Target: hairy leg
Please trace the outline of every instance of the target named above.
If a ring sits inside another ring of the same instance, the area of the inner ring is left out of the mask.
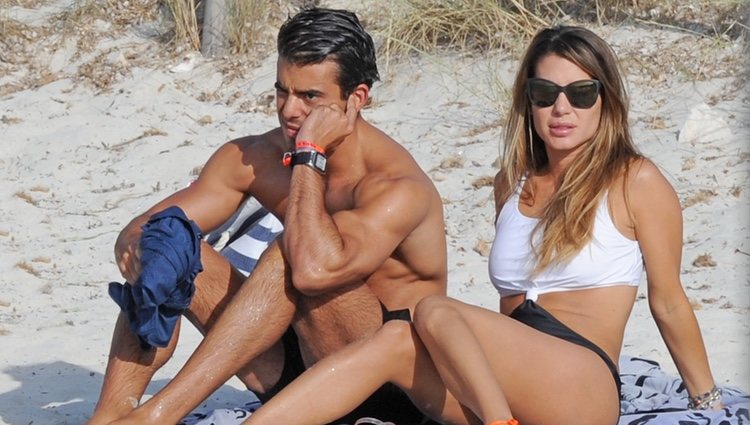
[[[351,344],[334,354],[318,362],[252,415],[244,424],[293,424],[299,425],[328,423],[349,413],[386,382],[391,382],[404,389],[416,405],[427,414],[449,424],[481,424],[471,412],[462,408],[453,396],[447,392],[427,352],[408,322],[395,320],[387,323],[371,337]]]
[[[205,336],[215,325],[218,319],[232,299],[244,284],[246,277],[234,268],[224,257],[205,243],[202,252],[202,261],[204,266],[203,281],[201,285],[196,285],[196,291],[189,310],[185,312],[185,317]],[[275,384],[280,376],[284,365],[283,348],[281,343],[277,343],[253,359],[236,373],[239,379],[250,389],[256,392],[265,393],[267,389]],[[245,283],[251,285],[257,283],[254,279]],[[282,269],[283,264],[279,262],[274,265]],[[269,257],[268,262],[273,258]]]
[[[117,319],[113,335],[107,367],[99,398],[93,414],[86,424],[91,425],[106,424],[126,415],[136,407],[154,373],[170,359],[175,348],[179,332],[179,322],[167,347],[148,350],[142,350],[138,339],[129,329],[125,315],[121,312]]]
[[[191,411],[240,369],[277,344],[283,334],[290,325],[295,309],[291,286],[286,279],[289,274],[277,244],[274,243],[265,251],[247,282],[239,288],[235,296],[231,298],[211,329],[181,370],[170,383],[149,400],[116,424],[152,424],[175,423]]]
[[[380,328],[382,321],[381,304],[366,284],[352,289],[337,291],[315,297],[299,297],[293,325],[299,339],[301,352],[306,364],[310,365],[351,343],[371,335]]]
[[[97,425],[128,417],[138,418],[133,422],[142,423],[149,423],[148,417],[152,412],[143,406],[134,412],[135,404],[142,396],[153,375],[171,356],[177,341],[178,330],[177,328],[168,348],[154,350],[152,354],[140,350],[137,339],[130,331],[124,321],[120,320],[115,330],[110,358],[101,395],[94,414],[88,424]],[[185,316],[205,335],[218,323],[218,319],[241,288],[249,287],[260,282],[269,282],[275,277],[267,271],[274,268],[283,269],[283,262],[279,256],[270,255],[265,268],[260,261],[257,270],[266,269],[255,279],[243,284],[245,277],[231,267],[228,261],[206,244],[203,244],[201,253],[204,270],[196,279],[196,290],[190,308],[185,312]],[[233,364],[231,368],[238,376],[250,388],[261,393],[278,381],[283,365],[283,352],[280,343],[272,344],[251,362],[247,362],[240,370]],[[269,277],[265,280],[259,277],[264,274]],[[283,283],[271,286],[284,287]],[[162,423],[157,419],[150,423]],[[235,344],[236,338],[228,344]]]
[[[167,347],[142,350],[137,336],[130,331],[124,313],[120,312],[114,330],[108,363],[99,399],[92,416],[86,424],[91,425],[105,424],[125,416],[136,408],[153,376],[173,355],[179,336],[179,320]],[[195,283],[196,288],[190,308],[184,314],[203,334],[212,326],[221,311],[241,285],[244,277],[232,269],[229,263],[204,242],[201,247],[201,256],[204,269],[197,277]]]
[[[415,328],[426,346],[450,392],[459,395],[459,400],[485,421],[507,418],[508,407],[521,423],[568,425],[593,425],[616,424],[619,411],[619,402],[613,379],[605,363],[591,350],[538,331],[504,315],[445,297],[427,297],[419,303],[415,312]],[[545,409],[539,409],[539,400],[545,400]],[[500,405],[503,399],[507,400],[507,405]]]

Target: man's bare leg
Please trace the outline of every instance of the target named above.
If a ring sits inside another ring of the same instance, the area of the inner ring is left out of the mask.
[[[247,278],[236,270],[223,256],[204,244],[205,248],[201,251],[205,270],[210,267],[211,272],[210,279],[214,282],[229,282],[229,289],[225,288],[223,284],[202,285],[196,288],[194,300],[185,315],[205,337],[214,326],[218,319],[227,307],[231,300],[236,296],[242,285],[255,285],[258,281]],[[284,363],[282,343],[274,344],[234,374],[251,390],[262,393],[275,384],[281,374]],[[274,265],[266,264],[267,268],[275,268],[280,269],[284,267],[282,256],[266,256],[263,262],[273,262]]]
[[[366,286],[340,293],[311,298],[300,296],[287,279],[291,273],[284,267],[276,266],[283,259],[277,245],[273,245],[267,249],[248,282],[239,290],[195,352],[174,379],[156,395],[117,424],[158,424],[175,423],[191,411],[236,372],[236,365],[248,363],[275,344],[294,320],[305,362],[311,364],[351,342],[371,334],[380,327],[382,320],[379,301]]]
[[[179,332],[179,323],[167,347],[142,350],[138,338],[129,330],[124,314],[120,313],[114,330],[110,354],[101,392],[93,415],[86,424],[91,425],[106,424],[123,417],[135,409],[153,376],[171,357],[177,344]],[[241,286],[245,278],[230,266],[228,262],[208,245],[203,244],[201,253],[204,270],[196,280],[196,290],[190,307],[184,314],[204,335],[214,325],[218,316]],[[253,363],[244,367],[238,375],[248,387],[261,392],[277,380],[283,365],[282,345],[276,344]]]
[[[371,335],[381,327],[382,323],[381,305],[378,299],[366,285],[362,285],[354,289],[335,291],[316,297],[299,297],[296,314],[293,325],[298,337],[303,358],[308,367],[353,342]]]
[[[277,244],[273,243],[262,255],[249,279],[228,302],[223,312],[210,318],[215,322],[196,350],[173,380],[153,397],[116,424],[163,424],[176,423],[190,412],[238,371],[240,365],[246,365],[276,345],[290,325],[295,312],[295,302],[292,288],[285,278],[289,275]],[[278,360],[283,360],[283,355],[279,353]],[[257,376],[259,382],[264,377]]]
[[[91,425],[105,424],[124,416],[135,408],[155,372],[166,363],[173,353],[177,342],[179,330],[179,323],[167,347],[148,350],[143,350],[136,336],[129,330],[125,314],[121,312],[118,317],[114,330],[108,362],[100,395],[93,415],[87,423]]]

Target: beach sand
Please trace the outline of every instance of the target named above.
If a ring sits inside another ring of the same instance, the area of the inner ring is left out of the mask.
[[[227,65],[195,55],[172,55],[141,26],[124,32],[112,31],[108,22],[101,20],[54,45],[27,43],[34,60],[16,61],[0,53],[0,337],[0,424],[79,424],[94,408],[103,375],[117,306],[107,295],[107,283],[121,278],[113,261],[113,245],[118,232],[130,219],[191,180],[211,153],[223,142],[247,134],[263,132],[277,125],[274,108],[275,55],[260,60],[236,79],[220,72]],[[625,66],[631,100],[631,125],[638,147],[658,165],[676,189],[684,209],[684,243],[682,280],[699,320],[716,381],[750,390],[749,318],[750,298],[750,143],[750,100],[741,61],[743,47],[736,41],[701,38],[688,32],[645,26],[591,27],[614,46]],[[517,63],[511,54],[499,52],[477,56],[450,53],[381,63],[382,81],[374,86],[372,106],[363,112],[366,118],[402,143],[434,180],[444,200],[449,254],[449,294],[463,300],[495,310],[499,300],[487,277],[487,256],[494,232],[491,184],[502,134],[502,109]],[[644,281],[626,332],[623,354],[657,360],[670,374],[676,371],[648,310]],[[37,8],[7,7],[0,16],[26,23],[33,30],[72,2],[55,0]],[[199,341],[198,333],[187,326],[173,361],[157,375],[148,393],[153,393],[173,375]],[[234,379],[216,393],[204,408],[240,405],[246,396]],[[92,50],[84,51],[76,42],[94,34]]]

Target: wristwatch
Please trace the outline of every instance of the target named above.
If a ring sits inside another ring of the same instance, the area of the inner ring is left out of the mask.
[[[291,155],[291,166],[300,165],[300,164],[309,166],[322,175],[325,174],[326,170],[327,159],[325,155],[314,150],[305,150],[303,151],[294,151]]]

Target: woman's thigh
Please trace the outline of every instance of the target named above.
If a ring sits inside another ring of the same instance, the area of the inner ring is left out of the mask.
[[[612,375],[608,367],[598,355],[589,349],[553,336],[547,335],[509,317],[490,310],[446,298],[443,302],[457,311],[475,334],[488,358],[514,415],[522,424],[556,424],[597,425],[616,424],[619,413],[619,395]]]

